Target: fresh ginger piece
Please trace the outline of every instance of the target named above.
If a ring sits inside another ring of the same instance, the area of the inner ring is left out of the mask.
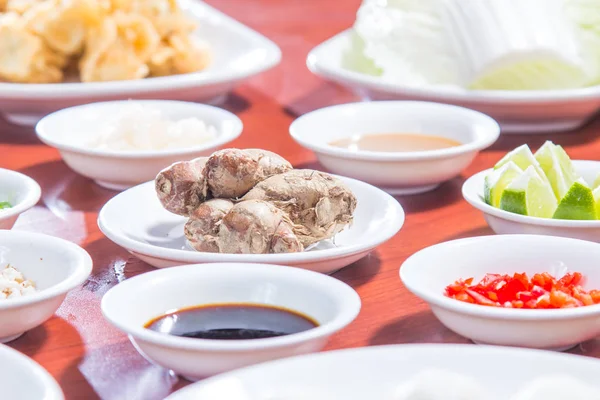
[[[190,245],[197,251],[204,252],[219,253],[219,248],[218,242],[219,238],[219,227],[224,216],[231,210],[234,205],[230,200],[222,199],[212,199],[203,203],[190,214],[190,218],[184,227],[184,231]]]
[[[225,215],[219,228],[218,246],[221,253],[244,254],[290,253],[303,251],[303,246],[294,233],[291,222],[285,213],[268,202],[257,200],[251,200],[238,203]]]
[[[213,197],[235,199],[242,197],[259,182],[273,175],[284,173],[292,169],[291,165],[288,161],[276,154],[265,150],[253,149],[242,150],[236,149],[225,149],[213,153],[209,158],[206,164],[206,176],[208,188]]]
[[[206,156],[189,161],[178,162],[163,170],[158,174],[155,180],[155,188],[159,199],[164,208],[169,211],[179,215],[188,216],[202,203],[207,199],[204,169],[207,160]]]
[[[305,247],[322,240],[329,239],[341,231],[352,222],[357,201],[351,190],[344,185],[340,180],[326,173],[310,170],[292,170],[284,173],[272,176],[260,182],[241,199],[244,200],[260,200],[268,202],[286,213],[294,224],[294,232]]]

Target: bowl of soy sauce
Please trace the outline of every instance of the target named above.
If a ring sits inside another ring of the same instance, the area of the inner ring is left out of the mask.
[[[351,287],[332,277],[314,272],[285,266],[253,264],[223,263],[190,265],[154,271],[128,279],[111,289],[102,300],[102,312],[109,322],[127,334],[140,353],[151,362],[172,370],[187,379],[193,381],[233,369],[275,359],[319,351],[324,347],[331,335],[345,327],[355,319],[361,307],[360,297]]]

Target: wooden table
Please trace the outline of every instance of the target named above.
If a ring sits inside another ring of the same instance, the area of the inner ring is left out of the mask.
[[[61,160],[58,152],[41,144],[30,129],[15,127],[0,121],[0,167],[21,171],[37,180],[43,188],[43,198],[37,206],[20,217],[14,229],[40,232],[68,239],[84,247],[94,259],[94,271],[83,287],[72,292],[52,319],[9,344],[37,361],[53,375],[62,387],[68,399],[161,399],[174,390],[187,384],[158,367],[151,365],[139,355],[125,336],[106,322],[101,315],[100,300],[103,294],[117,282],[153,269],[111,242],[99,232],[96,222],[98,211],[115,193],[104,189],[71,171]],[[462,200],[460,190],[465,177],[491,166],[507,151],[525,142],[536,148],[547,139],[565,145],[574,159],[597,159],[600,154],[600,140],[596,140],[600,126],[595,122],[577,132],[557,135],[528,136],[520,135],[503,136],[491,149],[484,151],[464,173],[431,193],[398,198],[407,213],[406,224],[399,234],[367,257],[334,275],[353,286],[362,297],[363,307],[357,320],[331,340],[327,350],[384,344],[441,342],[464,343],[468,341],[447,330],[435,318],[426,305],[403,287],[398,276],[398,268],[409,255],[432,244],[463,237],[492,234],[481,214]],[[296,166],[319,168],[312,153],[299,147],[288,137],[288,125],[299,115],[324,106],[356,100],[349,92],[312,75],[305,66],[305,58],[311,48],[352,24],[360,0],[211,0],[215,6],[274,40],[283,50],[283,62],[272,70],[248,81],[231,95],[225,107],[239,115],[245,127],[242,137],[232,145],[239,147],[260,147],[280,153]],[[572,352],[600,357],[600,341],[594,340],[583,344]]]

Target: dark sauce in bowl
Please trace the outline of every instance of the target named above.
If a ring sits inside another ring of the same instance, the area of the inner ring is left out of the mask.
[[[176,336],[203,339],[228,340],[242,340],[268,338],[288,335],[305,331],[317,327],[318,323],[314,319],[296,311],[280,307],[259,304],[243,303],[227,303],[223,304],[212,304],[180,309],[153,319],[145,325],[147,329]]]

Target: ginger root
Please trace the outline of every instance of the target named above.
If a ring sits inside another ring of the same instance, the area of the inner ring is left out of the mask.
[[[293,230],[305,247],[322,240],[333,237],[352,222],[352,216],[357,204],[357,200],[351,191],[338,179],[326,173],[310,170],[292,170],[285,173],[273,176],[259,183],[241,199],[244,200],[261,200],[269,202],[286,213],[297,228]]]
[[[206,156],[189,161],[178,162],[163,170],[158,174],[155,180],[155,188],[159,199],[164,208],[173,213],[185,216],[189,216],[199,205],[207,199],[206,182],[204,173],[204,169],[207,162]]]
[[[219,227],[224,216],[232,209],[234,205],[232,201],[225,199],[212,199],[203,203],[190,214],[190,218],[184,228],[184,232],[190,244],[195,250],[203,252],[219,252]]]
[[[218,245],[221,253],[248,254],[287,253],[303,251],[302,245],[293,232],[291,221],[284,213],[268,202],[256,200],[238,202],[224,217],[220,226]]]
[[[164,208],[171,212],[189,217],[184,232],[191,246],[198,251],[208,252],[258,254],[300,252],[314,243],[331,238],[350,224],[357,204],[355,196],[340,180],[326,173],[310,170],[294,170],[289,162],[276,154],[264,150],[252,149],[246,150],[226,149],[213,153],[210,157],[176,163],[160,172],[155,181],[156,192]]]
[[[241,197],[261,181],[271,176],[291,170],[292,166],[288,161],[276,154],[265,150],[253,149],[242,150],[236,149],[226,149],[213,153],[208,159],[205,170],[205,175],[208,187],[213,197],[235,199]]]

